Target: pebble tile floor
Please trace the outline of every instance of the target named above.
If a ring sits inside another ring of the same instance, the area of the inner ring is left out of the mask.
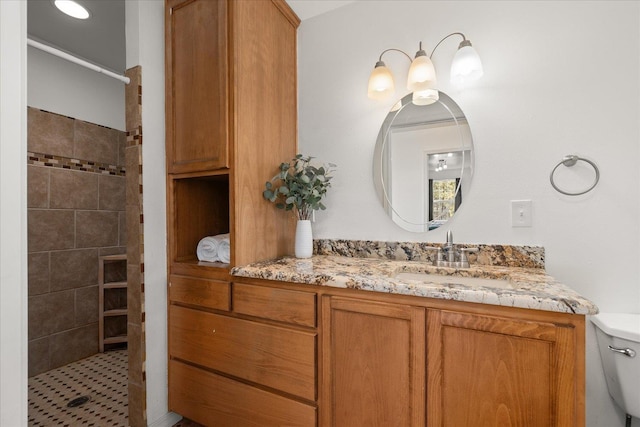
[[[29,399],[28,408],[29,414],[28,425],[35,427],[43,426],[82,427],[86,426],[103,427],[128,427],[127,364],[127,350],[116,350],[98,354],[30,378],[28,382],[28,393]],[[90,396],[90,400],[82,405],[71,408],[67,407],[69,401],[82,396]]]

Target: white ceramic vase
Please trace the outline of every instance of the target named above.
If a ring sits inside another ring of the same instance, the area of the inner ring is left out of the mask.
[[[296,227],[295,244],[295,256],[298,258],[311,258],[313,251],[313,241],[311,224],[311,220],[298,220]]]

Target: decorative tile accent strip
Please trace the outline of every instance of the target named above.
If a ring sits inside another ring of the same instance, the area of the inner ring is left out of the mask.
[[[111,165],[90,161],[64,157],[41,153],[27,152],[27,163],[32,165],[82,171],[101,174],[123,176],[127,175],[126,174],[125,166]]]
[[[138,128],[127,131],[127,137],[126,141],[127,147],[139,145],[142,145],[142,128],[140,125]]]
[[[442,247],[443,243],[411,242],[386,242],[376,241],[317,239],[314,243],[314,254],[321,255],[334,255],[358,258],[375,258],[391,260],[400,260],[434,262],[436,255],[436,251],[427,249],[429,247]],[[478,244],[455,244],[460,247],[477,247],[479,251],[468,255],[470,263],[487,266],[535,268],[545,269],[545,252],[543,247],[535,246],[494,245]]]

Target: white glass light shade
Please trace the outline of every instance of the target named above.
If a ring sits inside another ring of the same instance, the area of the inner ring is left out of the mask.
[[[424,55],[418,56],[412,61],[408,74],[407,81],[407,87],[411,92],[422,91],[429,89],[434,89],[436,86],[436,75],[434,65],[428,56]]]
[[[454,57],[451,68],[451,82],[458,85],[463,84],[468,81],[476,80],[483,75],[483,68],[479,56],[473,47],[469,45],[459,48]]]
[[[389,69],[385,66],[383,62],[379,61],[376,65],[370,76],[368,84],[368,96],[370,99],[383,100],[390,96],[395,91],[393,77]]]
[[[412,100],[414,105],[422,106],[429,105],[434,103],[439,100],[439,95],[437,89],[428,89],[426,90],[413,92]]]
[[[75,18],[80,19],[85,19],[89,18],[90,14],[88,10],[84,7],[76,2],[71,0],[54,0],[54,4],[59,10],[68,15]]]

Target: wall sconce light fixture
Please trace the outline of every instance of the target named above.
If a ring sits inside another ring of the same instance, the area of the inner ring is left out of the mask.
[[[396,51],[405,55],[412,62],[407,77],[407,87],[413,94],[413,102],[417,105],[428,105],[438,100],[437,80],[434,66],[431,59],[435,51],[442,42],[451,36],[459,35],[463,38],[453,59],[451,70],[451,82],[458,85],[462,83],[480,78],[483,74],[483,69],[479,56],[467,38],[462,33],[456,32],[446,36],[437,43],[428,57],[422,47],[422,41],[413,61],[408,54],[399,49],[391,48],[383,51],[370,76],[368,86],[368,95],[370,99],[381,100],[385,99],[394,92],[394,80],[390,71],[382,60],[383,55],[390,51]]]

